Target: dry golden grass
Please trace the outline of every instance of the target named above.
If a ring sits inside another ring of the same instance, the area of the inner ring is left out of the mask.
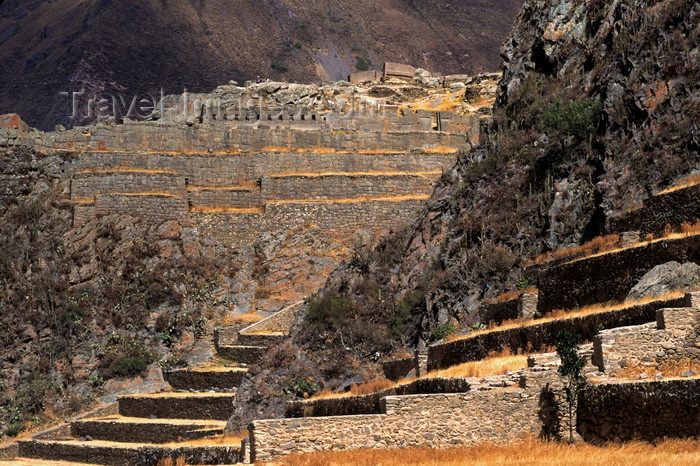
[[[444,369],[428,373],[424,378],[439,377],[453,378],[460,377],[476,377],[480,378],[497,375],[501,375],[511,371],[516,371],[527,367],[527,363],[528,355],[513,355],[508,349],[499,354],[479,361],[467,362]]]
[[[389,450],[359,450],[343,452],[325,452],[290,455],[279,460],[276,464],[287,466],[327,466],[342,465],[373,466],[377,465],[390,466],[421,465],[428,466],[484,465],[533,466],[558,466],[562,465],[579,466],[681,466],[700,465],[700,439],[682,440],[668,440],[656,445],[640,442],[612,445],[601,447],[583,443],[574,445],[526,439],[502,446],[483,444],[468,448],[458,448],[443,450],[424,448],[412,448]]]
[[[151,196],[155,196],[173,198],[179,198],[183,197],[172,193],[161,191],[153,191],[151,192],[116,192],[112,193],[113,192],[107,193],[110,195],[117,195],[134,197],[138,197],[142,196],[144,197]]]
[[[677,184],[670,187],[657,193],[656,196],[661,195],[700,184],[700,174],[695,174],[697,175],[690,176],[686,178]]]
[[[437,146],[439,147],[435,147],[423,149],[424,154],[425,153],[448,154],[456,154],[459,150],[458,148],[442,146]]]
[[[638,305],[647,304],[656,301],[660,301],[677,298],[684,295],[685,291],[673,291],[660,296],[648,298],[641,300],[627,300],[617,303],[611,302],[582,307],[576,310],[554,310],[543,318],[527,320],[523,319],[517,319],[505,321],[500,325],[490,327],[486,329],[475,331],[457,338],[456,340],[470,338],[487,333],[515,328],[531,326],[562,319],[567,319],[614,311]]]
[[[664,379],[669,378],[679,377],[682,372],[694,370],[700,375],[700,361],[688,359],[683,359],[676,361],[667,361],[657,367],[655,364],[645,365],[647,364],[636,364],[625,367],[622,371],[612,374],[616,377],[621,378],[627,378],[636,377],[643,373],[652,376],[658,372],[662,372]]]
[[[203,446],[236,445],[240,445],[243,438],[248,437],[248,431],[242,431],[242,432],[198,439],[181,442],[174,442],[162,444],[166,446]]]
[[[523,294],[527,293],[531,293],[533,294],[538,293],[538,289],[535,287],[530,287],[520,290],[516,290],[504,293],[492,299],[487,299],[483,300],[483,304],[489,304],[505,302],[513,300],[519,297]]]
[[[93,204],[96,202],[95,201],[94,197],[85,197],[75,196],[69,201],[74,204]]]
[[[223,325],[237,323],[254,323],[258,322],[264,318],[254,310],[252,310],[244,314],[229,314],[224,317],[216,320],[216,324]]]
[[[551,261],[557,259],[568,257],[576,254],[585,253],[582,257],[574,259],[569,262],[574,262],[607,254],[616,253],[621,251],[645,246],[654,243],[666,240],[678,239],[693,236],[700,234],[700,220],[692,224],[686,222],[681,225],[679,231],[673,232],[668,224],[664,233],[661,237],[655,238],[653,234],[650,234],[643,240],[625,247],[618,247],[615,245],[619,243],[619,235],[615,234],[596,238],[579,246],[541,254],[533,260],[526,261],[522,264],[526,267]]]
[[[97,167],[87,168],[83,170],[76,172],[76,175],[88,173],[101,173],[105,174],[114,173],[134,173],[157,174],[175,174],[178,172],[171,170],[151,169],[123,166],[118,167],[106,168],[101,167]]]
[[[246,183],[246,184],[222,186],[222,185],[197,186],[193,185],[187,185],[187,192],[213,191],[244,191],[255,190],[259,189],[259,185],[254,183]]]
[[[342,398],[368,394],[395,387],[400,384],[387,379],[379,379],[360,384],[353,384],[349,391],[339,393],[327,391],[323,391],[316,394],[312,397],[308,399],[311,400],[337,398]]]
[[[603,255],[615,253],[626,250],[642,247],[663,241],[690,237],[700,234],[700,220],[692,224],[685,222],[680,226],[680,231],[672,232],[668,224],[666,230],[662,237],[656,238],[650,233],[643,241],[621,248],[608,249],[579,258],[573,260],[568,263],[571,263],[586,259]]]
[[[484,377],[504,374],[509,371],[515,371],[527,367],[527,355],[512,355],[508,350],[482,360],[465,363],[441,370],[431,372],[419,378],[424,379],[442,377],[449,378],[472,377]],[[410,383],[416,380],[414,377],[410,379],[402,379],[396,382],[385,379],[380,379],[357,385],[352,385],[350,391],[341,393],[327,392],[321,392],[313,396],[310,400],[347,397],[368,394]]]
[[[530,266],[535,264],[539,264],[553,260],[571,256],[582,253],[594,252],[604,252],[613,249],[615,244],[619,242],[620,237],[618,234],[606,235],[608,236],[597,237],[581,245],[558,250],[551,252],[546,252],[541,254],[533,261],[526,261],[524,266]]]

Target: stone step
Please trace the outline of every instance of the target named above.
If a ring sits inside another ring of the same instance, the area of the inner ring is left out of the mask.
[[[246,368],[196,368],[192,369],[186,369],[163,372],[164,380],[177,390],[208,390],[215,391],[225,389],[230,389],[238,387],[247,372]]]
[[[97,440],[103,440],[115,442],[136,443],[147,443],[158,444],[187,441],[224,434],[226,422],[219,420],[198,420],[164,419],[159,420],[118,416],[110,416],[102,418],[89,419],[73,422],[71,426],[71,435],[76,438],[87,437]]]
[[[223,358],[240,363],[249,365],[258,363],[262,358],[268,348],[265,346],[259,346],[225,345],[216,347],[217,355]]]
[[[80,463],[69,461],[63,461],[45,460],[34,458],[17,457],[17,458],[8,459],[4,459],[0,460],[0,466],[85,466],[91,463]]]
[[[165,392],[159,394],[122,396],[118,398],[119,414],[128,417],[171,419],[202,419],[227,420],[232,415],[235,398],[235,394],[225,393],[210,393]]]
[[[230,464],[238,462],[240,455],[240,446],[204,445],[185,445],[161,446],[119,443],[99,440],[95,441],[81,441],[72,439],[48,441],[29,440],[19,441],[20,456],[26,458],[35,458],[45,460],[56,460],[74,463],[84,463],[122,466],[156,464],[160,460],[170,458],[175,463],[177,459],[183,458],[186,464]]]
[[[237,344],[243,346],[264,346],[269,347],[277,344],[285,340],[289,336],[282,332],[270,332],[266,333],[239,333]]]

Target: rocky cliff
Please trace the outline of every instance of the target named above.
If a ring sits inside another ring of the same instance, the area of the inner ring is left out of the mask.
[[[642,200],[700,170],[700,46],[700,8],[697,2],[686,0],[641,1],[637,0],[533,0],[526,2],[502,51],[504,72],[486,145],[464,154],[436,188],[423,214],[409,229],[391,237],[372,250],[359,251],[351,262],[336,271],[299,321],[285,359],[276,353],[240,391],[241,404],[230,425],[242,425],[255,414],[280,415],[268,394],[299,379],[330,389],[340,387],[353,375],[372,376],[373,361],[404,346],[419,347],[444,335],[447,323],[467,327],[473,323],[480,300],[530,284],[523,272],[523,263],[542,252],[580,243],[606,233],[610,220],[641,204]]]

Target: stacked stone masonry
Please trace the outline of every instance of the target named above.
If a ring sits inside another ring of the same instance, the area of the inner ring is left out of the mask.
[[[528,435],[539,436],[542,430],[542,422],[538,415],[541,399],[542,388],[524,389],[428,395],[389,396],[383,399],[384,414],[325,417],[299,418],[253,421],[249,428],[254,461],[270,461],[287,453],[330,450],[337,451],[370,448],[387,449],[407,447],[424,447],[443,448],[482,443],[486,437],[495,443],[506,443]]]
[[[401,227],[420,211],[436,179],[453,164],[457,153],[479,139],[478,117],[445,112],[405,111],[373,115],[319,115],[303,120],[268,121],[207,121],[201,124],[169,122],[129,122],[80,127],[67,131],[44,133],[28,129],[7,116],[4,121],[2,145],[30,145],[42,151],[75,154],[64,168],[64,175],[71,178],[71,197],[74,207],[74,225],[79,226],[98,216],[113,213],[133,215],[153,223],[171,219],[193,221],[203,234],[236,246],[250,245],[263,231],[293,228],[308,224],[317,225],[329,234],[346,235],[358,229],[369,229],[377,233]]]
[[[700,360],[700,293],[689,294],[692,303],[698,307],[667,308],[657,311],[657,322],[636,326],[623,327],[602,331],[594,340],[594,349],[593,362],[603,371],[614,376],[628,367],[643,369],[647,368],[651,371],[656,371],[669,361],[690,360]]]

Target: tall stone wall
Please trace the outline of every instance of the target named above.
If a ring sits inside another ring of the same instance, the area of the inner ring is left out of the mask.
[[[616,328],[603,331],[594,338],[594,348],[593,361],[600,370],[614,376],[630,366],[640,369],[647,367],[651,370],[659,370],[665,362],[685,360],[700,360],[700,301],[700,293],[690,293],[686,299],[695,307],[665,308],[657,311],[657,321],[649,324]]]
[[[506,443],[528,435],[539,436],[543,428],[540,410],[542,406],[542,388],[522,389],[448,394],[389,396],[383,399],[384,414],[284,419],[253,421],[249,427],[253,461],[270,461],[287,453],[330,450],[335,451],[370,448],[389,449],[413,446],[418,447],[446,448],[461,445],[473,445],[489,441],[495,443]]]
[[[618,442],[637,440],[654,441],[666,438],[678,438],[697,437],[700,433],[700,379],[601,385],[587,388],[580,396],[577,410],[578,431],[586,441],[595,443]]]
[[[70,154],[63,173],[71,179],[71,197],[74,207],[74,225],[82,225],[96,216],[112,213],[132,214],[149,222],[177,219],[195,222],[203,234],[236,246],[249,245],[264,231],[297,227],[311,222],[330,234],[346,234],[362,228],[377,232],[401,227],[418,213],[431,192],[434,181],[453,164],[459,150],[468,149],[472,141],[478,140],[480,126],[478,117],[448,113],[390,109],[389,111],[350,115],[316,114],[281,115],[281,120],[258,114],[248,122],[240,115],[229,115],[225,119],[194,122],[158,121],[103,124],[58,132],[44,133],[29,129],[11,119],[0,129],[6,136],[2,145],[29,145],[47,152],[64,152]]]

